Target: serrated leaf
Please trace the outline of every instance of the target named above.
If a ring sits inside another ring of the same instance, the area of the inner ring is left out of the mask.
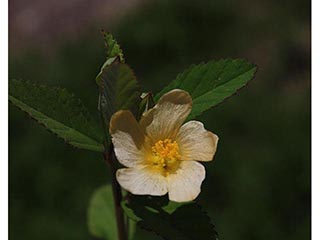
[[[115,61],[118,59],[118,61],[123,62],[124,62],[124,58],[122,50],[120,47],[120,46],[116,41],[112,35],[113,34],[108,33],[103,30],[102,31],[102,32],[106,48],[106,60],[101,68],[100,72],[99,73],[96,78],[96,81],[99,86],[101,81],[101,76],[99,76],[103,73],[103,69],[109,66]]]
[[[138,108],[139,99],[140,94],[139,87],[135,76],[133,72],[129,66],[124,63],[118,61],[114,61],[109,67],[104,68],[100,76],[101,80],[100,89],[100,104],[99,102],[100,110],[104,117],[106,125],[108,124],[112,115],[119,110],[124,110],[128,109],[135,113],[137,112]]]
[[[117,234],[117,228],[115,218],[115,212],[114,201],[112,195],[112,189],[110,185],[106,185],[97,189],[93,194],[90,201],[88,211],[88,224],[89,230],[91,234],[97,237],[103,238],[107,240],[111,240],[118,239]],[[129,239],[133,239],[135,231],[135,222],[130,221],[129,235]]]
[[[23,111],[29,114],[34,119],[44,126],[59,137],[65,140],[69,144],[75,147],[93,151],[102,152],[104,148],[102,144],[101,135],[99,131],[96,127],[96,123],[92,121],[90,115],[79,99],[76,98],[64,89],[56,88],[51,88],[47,86],[33,84],[29,82],[18,80],[11,80],[9,83],[9,101]]]
[[[113,34],[107,33],[109,32],[102,31],[103,36],[104,38],[105,44],[107,51],[107,56],[108,58],[117,57],[117,56],[119,57],[121,62],[124,62],[124,58],[122,50],[120,47],[120,46],[112,35]]]
[[[129,203],[123,201],[122,206],[126,214],[133,220],[138,222],[138,226],[144,229],[154,232],[165,239],[172,240],[196,240],[200,239],[215,240],[217,239],[217,235],[213,225],[210,223],[210,219],[197,203],[193,202],[185,203],[179,203],[167,202],[163,197],[132,196]]]
[[[131,110],[135,115],[138,111],[139,98],[140,94],[139,87],[135,76],[130,67],[124,63],[123,53],[119,45],[111,34],[102,31],[104,38],[107,51],[106,60],[96,78],[96,83],[98,84],[100,92],[99,97],[99,109],[101,113],[104,124],[105,142],[106,147],[110,142],[110,137],[108,129],[111,116],[118,110]]]
[[[224,59],[226,60],[212,61],[206,63],[202,63],[198,65],[193,65],[177,76],[177,78],[173,81],[159,93],[155,97],[156,101],[165,93],[173,89],[182,89],[190,93],[193,99],[193,106],[192,111],[187,120],[193,119],[198,116],[203,112],[217,105],[237,92],[241,88],[245,86],[253,77],[256,70],[256,66],[244,60],[238,59],[234,60],[230,59]]]

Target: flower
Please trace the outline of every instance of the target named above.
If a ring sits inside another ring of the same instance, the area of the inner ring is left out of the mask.
[[[201,122],[197,121],[190,121],[183,124],[190,112],[192,107],[192,98],[187,92],[179,89],[175,89],[163,95],[155,106],[144,113],[139,123],[129,110],[120,110],[113,115],[110,121],[110,132],[116,156],[119,162],[126,167],[118,170],[116,174],[117,180],[122,187],[133,194],[140,195],[147,195],[160,196],[168,193],[170,201],[183,202],[194,200],[199,195],[202,182],[205,177],[205,167],[197,161],[211,161],[216,151],[218,137],[211,132],[206,130]]]

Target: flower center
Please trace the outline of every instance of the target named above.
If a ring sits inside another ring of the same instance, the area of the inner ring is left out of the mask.
[[[179,163],[179,161],[181,157],[179,153],[179,147],[176,141],[172,141],[171,139],[164,139],[166,140],[161,140],[155,143],[153,147],[152,148],[152,157],[151,161],[153,166],[158,169],[166,176],[171,172],[176,170]]]

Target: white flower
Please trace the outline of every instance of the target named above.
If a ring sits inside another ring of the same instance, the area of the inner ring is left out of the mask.
[[[197,121],[190,121],[184,124],[183,123],[191,111],[192,105],[192,98],[186,91],[175,89],[162,96],[154,107],[143,114],[139,124],[130,111],[122,110],[115,113],[112,117],[110,123],[110,132],[116,156],[120,163],[126,167],[118,170],[116,176],[119,183],[125,190],[137,195],[149,195],[160,196],[168,193],[170,200],[178,202],[190,201],[196,198],[199,194],[201,190],[201,184],[205,177],[205,167],[197,161],[211,161],[216,151],[218,137],[214,134],[206,130],[201,122]]]

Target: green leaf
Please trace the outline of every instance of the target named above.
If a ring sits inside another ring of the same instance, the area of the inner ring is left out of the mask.
[[[100,85],[101,80],[101,76],[99,75],[103,74],[103,69],[104,69],[109,66],[115,61],[118,59],[120,62],[124,62],[124,58],[122,50],[119,45],[111,34],[106,32],[103,30],[101,31],[103,36],[106,48],[106,60],[101,69],[96,79],[97,84]]]
[[[88,224],[89,230],[91,234],[97,237],[103,238],[107,240],[113,240],[118,239],[117,234],[117,228],[115,218],[115,210],[114,203],[112,195],[112,189],[110,185],[106,185],[97,189],[93,194],[90,201],[88,211]],[[135,231],[135,223],[130,220],[129,225],[129,239],[133,239]]]
[[[243,87],[253,78],[256,71],[256,66],[244,60],[238,59],[234,60],[230,59],[224,59],[226,60],[212,61],[206,63],[202,63],[198,65],[193,65],[177,76],[177,78],[173,81],[159,93],[155,97],[156,101],[165,93],[173,89],[181,89],[189,92],[193,99],[193,106],[192,111],[188,118],[190,120],[198,116],[203,112],[219,104],[229,97],[236,93],[239,89]]]
[[[117,57],[117,56],[120,58],[121,62],[124,62],[124,58],[122,50],[119,45],[111,34],[102,30],[102,33],[104,38],[105,44],[107,51],[107,56],[108,58]]]
[[[194,202],[184,203],[180,203],[168,202],[165,197],[135,196],[131,196],[130,202],[122,202],[122,206],[127,216],[133,220],[138,222],[138,226],[144,229],[154,232],[165,239],[172,240],[198,240],[196,239],[217,240],[217,235],[214,226],[210,223],[210,219],[200,206]]]
[[[92,235],[110,240],[117,239],[117,228],[115,218],[115,210],[112,195],[112,190],[110,184],[105,186],[101,187],[94,192],[90,201],[88,211],[88,226],[90,231]]]
[[[116,111],[130,109],[134,114],[137,113],[139,100],[140,100],[140,93],[138,84],[135,76],[133,72],[129,66],[124,63],[118,61],[114,61],[110,66],[104,68],[100,76],[101,85],[100,86],[100,99],[99,108],[103,115],[106,125],[108,125],[111,117]]]
[[[65,89],[55,88],[51,88],[47,86],[33,84],[29,82],[18,80],[11,80],[9,83],[9,101],[23,111],[29,114],[34,119],[44,126],[53,133],[64,140],[69,144],[75,147],[93,151],[102,152],[104,148],[100,143],[102,140],[100,131],[96,128],[97,124],[91,119],[90,115],[79,99],[75,98],[72,94],[68,93]]]
[[[96,78],[96,83],[98,84],[100,92],[99,97],[99,107],[104,125],[105,141],[107,146],[110,142],[110,136],[108,131],[110,118],[116,111],[129,109],[134,114],[138,114],[138,105],[140,101],[140,93],[138,84],[135,75],[129,66],[124,63],[123,53],[119,45],[110,33],[102,32],[107,50],[106,60]]]

